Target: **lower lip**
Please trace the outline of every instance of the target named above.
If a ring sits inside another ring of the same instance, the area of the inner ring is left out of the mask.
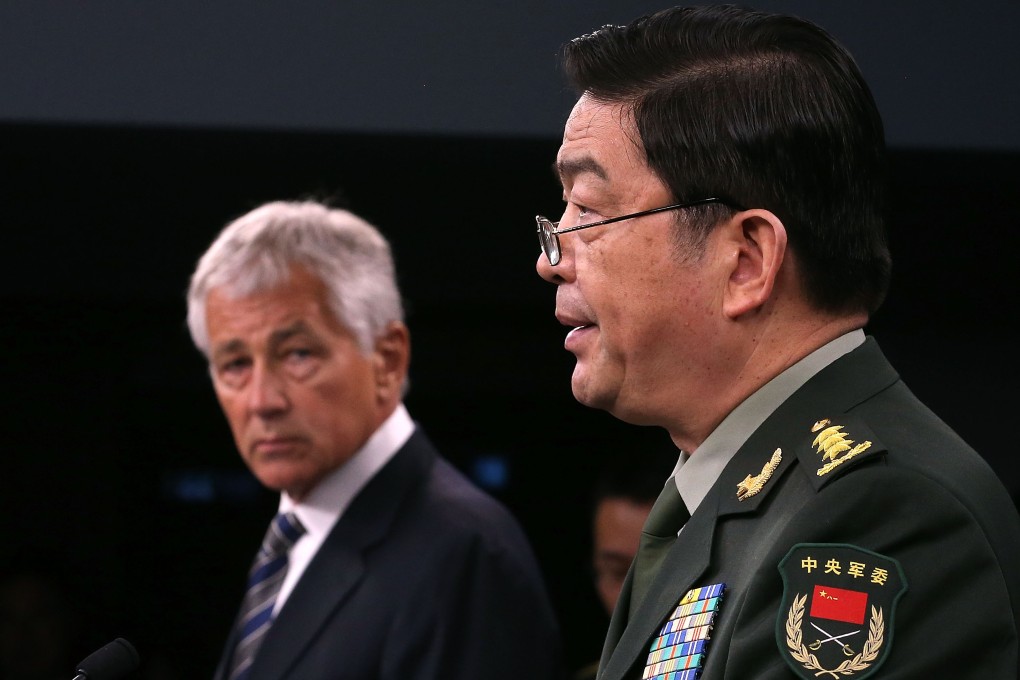
[[[256,444],[255,448],[255,452],[262,455],[274,455],[288,452],[297,444],[297,440],[291,439],[284,439],[282,440],[262,441]]]
[[[564,344],[565,349],[569,351],[574,352],[579,349],[579,345],[584,342],[585,337],[596,331],[597,327],[593,325],[588,325],[575,328],[568,333],[565,339]]]

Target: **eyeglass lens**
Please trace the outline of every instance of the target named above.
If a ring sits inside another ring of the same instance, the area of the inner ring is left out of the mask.
[[[554,230],[553,224],[547,219],[542,217],[537,217],[540,245],[551,265],[554,266],[559,262],[560,256],[558,240]]]

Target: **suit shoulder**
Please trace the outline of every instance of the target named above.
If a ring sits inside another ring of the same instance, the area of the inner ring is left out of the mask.
[[[479,486],[444,458],[439,457],[435,461],[424,489],[424,496],[421,500],[423,511],[440,516],[447,527],[466,533],[490,534],[504,530],[514,533],[522,532],[519,522],[511,512],[501,501]]]

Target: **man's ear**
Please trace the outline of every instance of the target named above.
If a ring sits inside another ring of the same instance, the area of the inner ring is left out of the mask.
[[[786,254],[787,244],[787,233],[784,225],[775,214],[765,210],[757,209],[737,213],[725,227],[726,244],[733,256],[730,262],[729,277],[724,291],[723,312],[732,320],[761,308],[771,296]]]
[[[395,395],[399,398],[402,386],[407,376],[410,359],[410,334],[406,325],[397,321],[389,323],[384,331],[376,339],[374,349],[374,364],[376,388],[380,398],[388,398]]]

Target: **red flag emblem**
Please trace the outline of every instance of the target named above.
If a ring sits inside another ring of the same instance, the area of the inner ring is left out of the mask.
[[[865,620],[867,600],[867,593],[863,592],[819,585],[815,585],[811,603],[810,616],[856,624],[862,624]]]
[[[794,545],[778,565],[784,584],[783,598],[776,621],[776,640],[781,654],[799,680],[841,679],[849,675],[858,680],[872,677],[887,658],[892,645],[892,627],[896,603],[908,588],[901,565],[895,559],[850,544],[800,543]]]

